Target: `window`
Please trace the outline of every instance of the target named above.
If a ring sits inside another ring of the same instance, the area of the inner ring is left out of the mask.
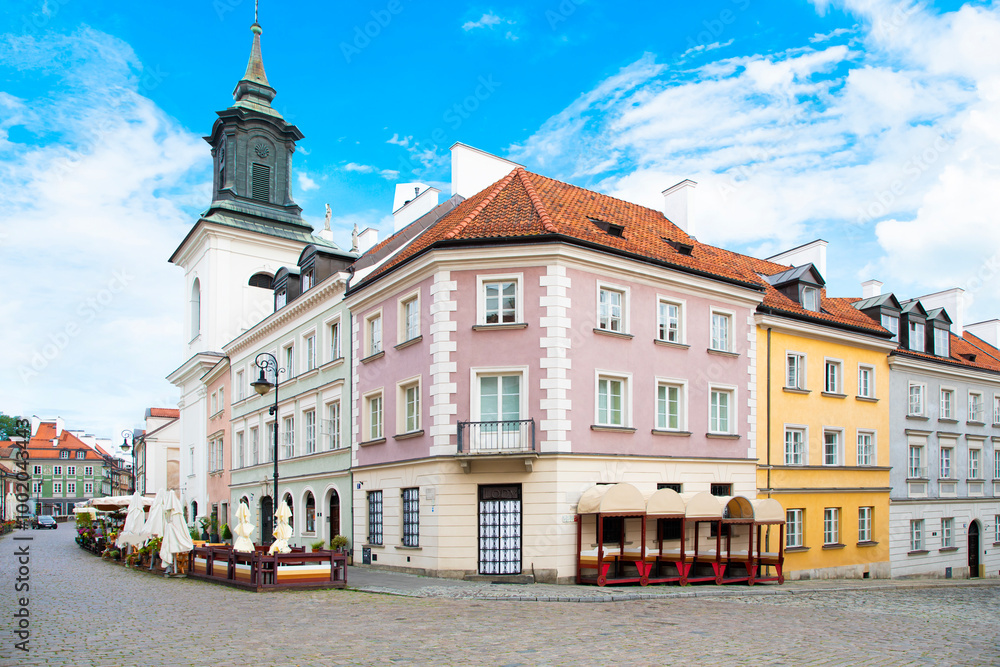
[[[924,464],[924,446],[909,445],[909,457],[908,478],[913,479],[919,479],[926,478],[927,473]]]
[[[626,426],[626,384],[625,379],[600,376],[598,380],[597,413],[597,424],[611,426]]]
[[[969,479],[981,479],[981,449],[969,449]]]
[[[994,470],[993,479],[1000,482],[1000,448],[994,449]]]
[[[874,466],[876,461],[875,457],[874,436],[874,432],[865,432],[859,431],[857,435],[857,466]]]
[[[824,545],[834,545],[839,544],[839,522],[840,508],[824,508]]]
[[[211,392],[210,403],[211,407],[210,410],[210,414],[214,415],[218,410],[218,396],[216,392]]]
[[[312,493],[308,492],[306,496],[305,505],[305,523],[304,532],[315,534],[316,530],[315,521],[315,499]]]
[[[836,361],[826,360],[825,365],[825,370],[824,391],[828,393],[841,394],[841,363]]]
[[[872,525],[873,507],[859,507],[858,520],[858,542],[868,542],[872,541]]]
[[[286,459],[294,457],[294,418],[290,416],[283,419],[283,428],[281,441],[282,445],[282,449],[281,458]]]
[[[53,475],[62,475],[62,466],[53,466]]]
[[[953,472],[952,464],[953,458],[953,448],[949,447],[943,447],[940,451],[940,477],[946,479],[952,478]]]
[[[949,347],[950,339],[950,333],[948,329],[936,328],[934,330],[934,355],[939,356],[946,357],[950,356],[950,351]]]
[[[244,371],[239,369],[236,373],[235,382],[236,387],[235,396],[236,401],[241,401],[245,399],[246,395],[245,393],[246,385],[244,378]]]
[[[875,394],[875,390],[874,379],[875,371],[873,367],[861,365],[859,371],[858,396],[866,398],[874,398]]]
[[[924,523],[924,519],[910,520],[910,551],[918,551],[923,550],[924,546],[923,533]]]
[[[200,335],[200,280],[196,277],[192,284],[190,303],[190,335],[192,341]]]
[[[221,437],[219,438],[215,438],[209,441],[209,456],[208,467],[210,472],[219,471],[223,469],[223,441]]]
[[[41,495],[43,491],[43,482],[39,481],[33,482],[33,493],[36,495]]]
[[[662,489],[670,489],[678,493],[682,492],[682,483],[657,483],[657,490]]]
[[[341,358],[341,343],[340,322],[339,320],[329,325],[330,347],[330,360],[332,361]]]
[[[481,289],[481,306],[479,323],[488,325],[493,324],[512,324],[518,322],[520,306],[518,295],[519,280],[514,278],[508,279],[480,279]]]
[[[718,351],[731,351],[731,324],[732,320],[730,315],[716,312],[712,312],[711,317],[711,349]]]
[[[993,424],[1000,424],[1000,395],[994,395],[994,409]]]
[[[788,353],[786,356],[786,387],[796,389],[805,389],[806,385],[805,375],[806,367],[806,356],[798,353]]]
[[[710,486],[710,494],[717,497],[727,497],[732,495],[732,483],[712,483]]]
[[[301,274],[301,290],[303,293],[307,291],[312,287],[313,281],[313,271],[308,271]]]
[[[674,343],[683,343],[681,332],[681,304],[662,300],[658,302],[657,320],[658,328],[658,339],[662,341]]]
[[[367,496],[368,504],[368,543],[374,545],[382,545],[383,541],[383,505],[382,490],[368,492]]]
[[[598,317],[598,329],[621,333],[625,333],[625,290],[605,287],[599,287]]]
[[[259,431],[257,427],[251,427],[250,432],[250,464],[253,465],[260,463],[259,438]]]
[[[883,327],[892,333],[891,341],[899,342],[899,320],[898,316],[886,314],[882,314],[881,319],[881,323]]]
[[[63,450],[64,451],[60,451],[60,459],[68,459],[70,458],[69,454],[71,454],[67,451]]]
[[[61,494],[62,492],[62,483],[60,482],[54,482],[53,485],[53,494]]]
[[[311,454],[316,452],[316,414],[314,410],[304,412],[304,420],[305,454]]]
[[[730,390],[726,390],[713,388],[710,392],[710,408],[709,431],[713,433],[722,433],[726,434],[731,433],[732,426],[731,411],[732,398],[733,392]]]
[[[785,465],[805,465],[805,429],[797,428],[786,428],[785,435],[785,454],[784,459]]]
[[[234,466],[238,468],[243,468],[245,464],[245,441],[244,432],[241,431],[236,433],[234,452]]]
[[[969,391],[969,410],[968,421],[975,422],[985,422],[984,412],[983,395],[978,392],[973,392]]]
[[[381,392],[367,396],[365,400],[367,418],[365,424],[367,427],[367,436],[365,439],[369,441],[382,439],[384,435],[383,402],[383,397]]]
[[[79,459],[85,459],[86,453],[82,451],[78,451],[77,453],[76,451],[76,458]]]
[[[940,411],[939,418],[944,419],[954,419],[954,390],[948,389],[941,389],[940,396]]]
[[[306,337],[305,341],[306,371],[310,371],[316,368],[315,343],[315,334]]]
[[[257,163],[251,163],[251,197],[256,200],[267,202],[270,201],[269,190],[270,192],[270,166]]]
[[[419,301],[418,295],[413,295],[401,301],[400,306],[399,320],[400,324],[399,339],[401,343],[417,338],[420,334],[420,324]]]
[[[400,398],[399,403],[403,410],[400,427],[402,433],[412,433],[420,430],[420,386],[419,381],[402,385],[400,388]]]
[[[520,420],[521,398],[521,377],[518,373],[504,375],[483,375],[479,377],[479,420],[483,422],[515,422]],[[504,424],[504,430],[517,430],[517,424]]]
[[[75,495],[76,493],[76,483],[74,482],[67,482],[67,493],[71,495]]]
[[[67,469],[67,475],[74,476],[76,475],[76,466],[68,466]]]
[[[823,461],[824,465],[840,465],[840,433],[836,431],[824,431],[824,446]]]
[[[84,494],[87,495],[92,495],[93,493],[93,483],[91,482],[85,482],[84,485]]]
[[[804,546],[803,537],[803,529],[804,509],[788,509],[786,512],[786,548],[798,548]]]
[[[367,352],[366,356],[371,356],[377,354],[382,351],[382,323],[381,312],[369,317],[366,321],[366,330]]]
[[[93,467],[91,466],[87,466],[84,468],[84,472],[85,476],[93,476]]]
[[[923,416],[924,412],[924,385],[916,384],[910,384],[908,395],[908,415],[913,416]]]
[[[682,402],[683,386],[678,384],[658,383],[657,388],[657,398],[656,411],[657,417],[656,428],[660,430],[681,430],[684,426],[682,419]]]
[[[33,468],[33,474],[37,475],[41,475],[42,473],[42,466],[36,464]]]
[[[294,363],[294,345],[289,345],[284,348],[286,378],[291,378],[295,376]]]
[[[995,516],[995,542],[1000,542],[1000,514]]]
[[[402,504],[403,524],[402,545],[408,547],[419,547],[419,488],[407,488],[402,490]]]
[[[340,448],[341,444],[341,406],[339,400],[328,405],[328,423],[327,427],[328,443],[328,447],[332,450]]]
[[[954,531],[954,518],[941,518],[941,548],[949,548],[954,547],[954,541],[953,537]]]
[[[910,350],[921,352],[925,352],[925,325],[920,322],[910,320],[908,324],[909,338],[908,342]]]
[[[220,387],[218,391],[218,395],[219,401],[218,409],[221,413],[225,408],[225,400],[224,396],[225,392],[224,387]]]
[[[286,305],[287,301],[287,292],[284,290],[282,290],[275,295],[275,309],[278,310],[282,308]]]
[[[819,312],[819,290],[812,287],[804,287],[802,292],[803,304],[803,308],[810,311],[815,312]]]

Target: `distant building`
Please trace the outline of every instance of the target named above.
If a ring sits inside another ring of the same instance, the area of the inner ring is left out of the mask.
[[[180,492],[180,464],[179,441],[180,433],[179,410],[171,408],[147,408],[145,415],[145,429],[134,431],[132,443],[135,448],[136,476],[136,489],[143,495],[154,494],[161,489]]]

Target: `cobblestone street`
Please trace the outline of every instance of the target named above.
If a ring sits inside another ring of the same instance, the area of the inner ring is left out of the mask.
[[[442,584],[436,597],[389,595],[349,590],[253,593],[189,579],[167,579],[107,563],[76,547],[72,526],[62,523],[57,531],[24,531],[0,538],[4,615],[0,665],[90,666],[411,664],[416,665],[660,665],[687,662],[700,665],[783,664],[808,665],[1000,665],[1000,581],[981,585],[880,586],[867,590],[836,590],[837,582],[826,582],[823,588],[787,588],[795,594],[778,594],[780,589],[727,589],[722,596],[680,597],[597,603],[470,599],[466,587]],[[17,576],[16,547],[30,544],[30,654],[14,650],[12,614],[17,608],[13,587]],[[486,586],[526,595],[539,586]],[[570,597],[580,594],[578,587],[560,587]],[[15,536],[32,537],[31,542],[15,542]],[[366,572],[362,578],[369,581],[378,574]]]

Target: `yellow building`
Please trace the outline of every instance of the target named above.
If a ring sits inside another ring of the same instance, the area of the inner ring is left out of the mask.
[[[889,450],[889,381],[888,352],[896,347],[892,334],[852,306],[853,299],[827,299],[820,270],[810,262],[794,268],[755,259],[755,269],[770,283],[756,318],[757,332],[758,497],[777,499],[786,510],[785,571],[789,578],[889,577],[889,509],[890,475]],[[791,262],[799,258],[785,256],[780,259]]]

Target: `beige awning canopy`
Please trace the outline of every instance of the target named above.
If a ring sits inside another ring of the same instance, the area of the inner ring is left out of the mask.
[[[129,495],[123,495],[121,496],[112,496],[96,498],[92,498],[84,503],[82,507],[92,507],[102,511],[113,511],[125,508],[128,506],[133,496]],[[141,497],[140,502],[144,508],[148,508],[153,502],[151,498]]]
[[[728,519],[741,520],[752,520],[755,518],[754,507],[749,499],[742,496],[734,496],[726,499],[726,514]]]
[[[724,505],[719,498],[706,492],[701,492],[692,494],[680,494],[685,501],[685,516],[690,519],[721,519],[723,515]]]
[[[666,489],[659,489],[650,496],[646,503],[646,512],[647,516],[684,516],[685,512],[685,503],[680,494],[673,490],[664,488]]]
[[[778,501],[773,499],[758,499],[751,501],[754,508],[754,517],[756,522],[761,523],[785,523],[786,519],[784,509]]]
[[[620,483],[612,485],[597,485],[588,490],[582,495],[578,505],[578,514],[609,514],[613,513],[622,514],[626,513],[641,514],[646,513],[646,502],[640,491],[634,486],[628,483]]]

